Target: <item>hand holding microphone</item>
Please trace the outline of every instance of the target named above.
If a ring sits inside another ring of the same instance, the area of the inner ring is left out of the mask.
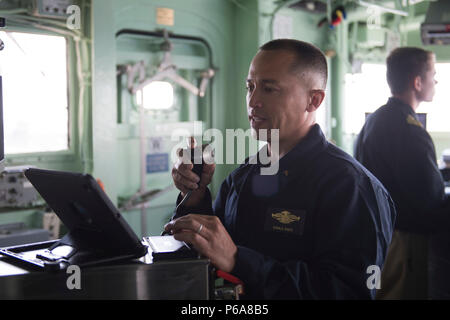
[[[214,151],[211,146],[207,144],[198,147],[194,138],[190,137],[188,140],[188,147],[185,149],[177,149],[178,160],[172,169],[172,177],[175,185],[181,192],[183,197],[185,197],[185,201],[182,205],[189,206],[194,206],[200,202],[204,197],[207,185],[211,182],[215,170],[214,155]]]
[[[237,248],[218,216],[197,214],[194,213],[185,215],[171,221],[164,226],[164,234],[173,234],[175,239],[187,243],[192,247],[201,255],[210,259],[211,263],[217,268],[226,272],[232,272],[236,260]],[[178,159],[172,170],[172,176],[176,187],[181,191],[184,198],[178,205],[176,211],[182,205],[189,207],[194,207],[202,201],[205,195],[207,185],[211,182],[215,170],[214,155],[214,151],[210,145],[196,146],[195,139],[191,137],[188,142],[188,148],[177,150]]]

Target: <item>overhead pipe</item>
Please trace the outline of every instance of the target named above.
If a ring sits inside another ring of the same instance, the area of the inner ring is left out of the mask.
[[[407,16],[409,15],[409,13],[405,11],[397,9],[395,9],[383,6],[369,2],[367,2],[362,0],[358,0],[358,4],[369,8],[375,8],[385,12],[391,13],[396,15]]]

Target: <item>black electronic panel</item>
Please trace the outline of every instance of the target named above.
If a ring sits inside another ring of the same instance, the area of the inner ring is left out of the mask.
[[[0,66],[0,174],[4,169],[4,138],[3,119],[3,85],[2,81],[1,64]],[[6,25],[6,19],[2,17],[0,17],[0,28],[4,28]],[[0,51],[4,49],[4,44],[2,40],[0,38]]]
[[[3,120],[3,101],[2,82],[2,77],[0,74],[0,171],[4,170],[3,169],[4,163],[4,139]]]

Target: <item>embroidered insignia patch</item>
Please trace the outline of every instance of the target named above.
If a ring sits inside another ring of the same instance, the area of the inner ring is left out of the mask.
[[[407,120],[406,118],[408,124],[409,124],[421,127],[423,128],[423,126],[421,122],[417,120],[410,114],[409,116],[408,114]]]
[[[292,233],[290,234],[302,235],[304,227],[304,222],[306,215],[306,211],[297,209],[291,209],[269,208],[266,213],[265,228],[264,226],[265,231],[273,232]]]
[[[301,218],[298,216],[292,214],[288,211],[285,210],[278,213],[272,213],[272,217],[280,222],[280,223],[285,224],[289,224],[295,221],[299,221]]]

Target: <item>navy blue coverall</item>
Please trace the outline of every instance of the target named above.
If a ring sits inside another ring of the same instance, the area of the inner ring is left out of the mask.
[[[447,252],[450,248],[450,201],[445,195],[445,187],[442,175],[438,169],[434,144],[430,136],[419,121],[415,112],[411,106],[396,98],[390,98],[387,103],[369,116],[358,137],[355,149],[355,158],[359,161],[380,180],[389,192],[396,205],[397,217],[395,228],[402,231],[425,235],[436,235],[432,238],[431,255],[432,260],[445,258],[436,252]],[[447,280],[446,297],[450,299],[449,276],[444,276]],[[447,269],[434,273],[432,277],[448,273]],[[439,280],[432,280],[431,284],[435,283],[441,286],[443,278]],[[450,260],[446,264],[450,268]],[[448,253],[446,259],[450,258]]]
[[[304,139],[279,161],[279,169],[277,175],[260,175],[261,164],[250,164],[249,159],[230,174],[222,184],[213,205],[209,191],[202,204],[193,208],[181,207],[175,218],[190,213],[213,214],[219,217],[238,248],[235,267],[231,273],[244,281],[246,299],[374,299],[375,289],[366,283],[371,274],[367,267],[375,265],[381,268],[391,239],[395,217],[394,205],[388,193],[377,179],[349,155],[327,142],[319,126],[315,124]],[[263,147],[259,152],[268,152]],[[179,195],[177,203],[182,201]]]

